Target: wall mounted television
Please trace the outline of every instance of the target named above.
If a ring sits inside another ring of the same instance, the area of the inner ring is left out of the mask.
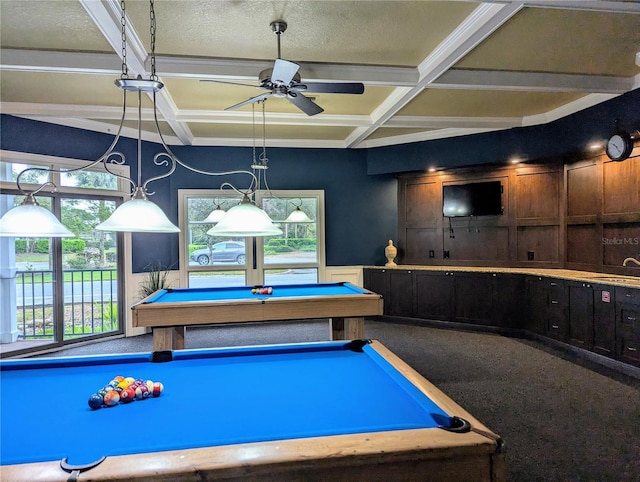
[[[500,215],[503,213],[502,204],[502,188],[500,180],[485,182],[451,185],[447,185],[443,186],[443,215],[446,217],[461,217],[495,215]]]

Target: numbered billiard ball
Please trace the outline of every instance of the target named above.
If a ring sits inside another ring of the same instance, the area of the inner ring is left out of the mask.
[[[120,394],[120,401],[124,403],[128,403],[133,401],[135,398],[135,391],[132,387],[128,387],[124,389],[123,389],[121,393]]]
[[[157,397],[160,396],[164,388],[162,383],[160,382],[154,382],[153,384],[153,388],[152,393],[153,397]]]
[[[135,398],[139,400],[143,399],[148,398],[149,394],[149,391],[146,385],[146,384],[138,386],[135,389]]]
[[[96,393],[91,395],[88,401],[90,408],[94,410],[99,409],[102,407],[103,403],[103,396],[100,395]]]
[[[118,392],[115,390],[113,390],[106,393],[103,399],[105,405],[109,407],[114,406],[118,404],[120,400],[120,396]]]

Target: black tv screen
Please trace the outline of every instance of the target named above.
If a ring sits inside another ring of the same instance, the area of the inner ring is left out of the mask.
[[[443,216],[448,217],[498,215],[502,215],[502,198],[501,200],[502,189],[500,181],[484,182],[455,185],[447,185],[443,186]]]

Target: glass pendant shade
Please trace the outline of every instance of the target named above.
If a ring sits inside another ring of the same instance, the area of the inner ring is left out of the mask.
[[[107,220],[95,227],[95,229],[101,231],[132,232],[161,233],[177,233],[181,230],[171,222],[157,205],[147,199],[137,191],[133,198],[120,205]]]
[[[228,213],[218,207],[212,211],[207,217],[204,221],[206,223],[217,223],[221,221],[223,217]]]
[[[312,220],[298,207],[290,214],[286,220],[287,222],[298,223],[308,222],[312,222]]]
[[[276,226],[266,212],[254,205],[249,200],[243,200],[243,202],[231,208],[217,225],[207,231],[207,235],[216,236],[242,237],[265,236],[273,236],[282,234],[282,230]]]
[[[65,227],[55,216],[52,212],[36,203],[32,196],[28,195],[24,203],[9,210],[5,214],[0,220],[0,236],[3,237],[75,237],[75,234]]]

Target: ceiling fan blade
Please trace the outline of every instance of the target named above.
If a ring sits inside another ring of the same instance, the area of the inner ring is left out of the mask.
[[[238,83],[219,80],[209,79],[200,79],[201,82],[207,82],[223,84],[238,86],[243,86],[256,88],[260,88],[263,86],[252,84]]]
[[[287,99],[308,115],[311,116],[318,114],[324,111],[324,110],[310,99],[299,93],[293,92],[288,92]]]
[[[323,83],[306,82],[302,84],[294,84],[291,88],[310,93],[333,93],[356,94],[362,94],[364,91],[364,85],[361,83]]]
[[[275,61],[273,70],[271,74],[271,82],[275,84],[281,83],[287,86],[290,84],[295,75],[299,69],[299,65],[289,61],[282,59],[277,58]]]
[[[239,103],[226,108],[224,109],[227,110],[231,110],[239,108],[246,105],[264,100],[273,94],[270,92],[266,93],[262,94],[251,98]]]

